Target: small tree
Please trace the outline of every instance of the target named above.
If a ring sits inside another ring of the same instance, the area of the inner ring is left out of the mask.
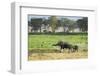
[[[51,16],[49,19],[49,23],[52,29],[52,33],[53,31],[54,33],[57,26],[57,20],[56,16]]]

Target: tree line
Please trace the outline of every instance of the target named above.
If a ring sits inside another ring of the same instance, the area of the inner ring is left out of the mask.
[[[64,18],[63,17],[61,18],[57,18],[57,16],[52,16],[48,17],[48,19],[44,18],[31,18],[30,22],[29,20],[28,22],[28,26],[31,26],[32,27],[31,31],[35,30],[34,31],[40,30],[41,33],[42,28],[41,28],[43,24],[45,27],[49,25],[51,27],[52,31],[50,32],[55,32],[56,29],[60,27],[63,27],[63,32],[66,32],[66,28],[67,28],[67,32],[72,31],[76,28],[79,28],[80,30],[80,32],[87,32],[88,30],[88,18],[87,17],[83,17],[80,19],[75,20],[77,21],[70,19],[66,18],[68,17]]]

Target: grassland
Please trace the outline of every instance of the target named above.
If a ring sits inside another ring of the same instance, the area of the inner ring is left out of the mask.
[[[57,59],[74,59],[78,58],[76,59],[82,58],[86,58],[88,57],[88,53],[87,46],[88,44],[87,39],[87,37],[88,39],[87,34],[60,34],[62,35],[54,34],[55,35],[48,34],[50,35],[46,34],[36,34],[38,35],[34,34],[34,35],[32,34],[28,36],[28,59],[31,60],[49,60],[54,59],[52,60]],[[73,45],[78,45],[79,47],[79,51],[74,53],[70,53],[66,52],[68,51],[66,48],[65,51],[62,53],[59,52],[59,47],[53,46],[52,45],[57,43],[58,41],[62,40],[69,43]]]

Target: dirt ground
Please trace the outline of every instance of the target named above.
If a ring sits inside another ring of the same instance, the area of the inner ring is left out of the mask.
[[[53,60],[66,59],[81,59],[88,58],[88,52],[75,52],[73,53],[33,53],[28,56],[28,60],[30,61],[35,60]]]

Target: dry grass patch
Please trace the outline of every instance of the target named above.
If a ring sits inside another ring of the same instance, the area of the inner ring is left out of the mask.
[[[65,59],[79,59],[88,58],[88,53],[86,52],[77,52],[73,53],[33,53],[28,56],[28,59],[29,61],[34,60],[52,60]]]

